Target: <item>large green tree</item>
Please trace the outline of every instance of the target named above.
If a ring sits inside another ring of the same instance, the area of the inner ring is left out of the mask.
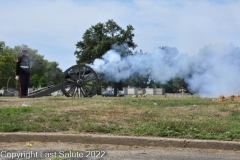
[[[0,89],[2,88],[11,87],[15,87],[16,84],[14,80],[15,74],[15,55],[9,47],[5,46],[5,42],[1,41],[0,42]]]
[[[82,41],[77,42],[76,47],[77,49],[74,54],[76,55],[77,59],[77,63],[80,64],[92,63],[96,58],[100,58],[109,50],[113,48],[122,56],[127,56],[132,54],[132,53],[131,49],[135,49],[137,46],[133,41],[134,33],[133,35],[134,28],[130,25],[127,26],[125,30],[120,27],[116,22],[112,20],[109,20],[105,23],[99,23],[87,29],[82,38]],[[115,89],[114,89],[116,94],[116,87],[121,88],[121,83],[115,84],[117,83],[112,83]],[[103,80],[105,79],[101,79],[101,84],[103,85],[108,84],[110,83]]]
[[[109,50],[111,49],[114,44],[123,45],[133,49],[137,46],[133,41],[134,34],[133,33],[134,28],[130,25],[127,26],[126,30],[122,29],[117,23],[112,20],[109,20],[105,23],[99,23],[86,30],[82,38],[82,41],[77,42],[76,47],[77,49],[74,54],[76,55],[77,59],[77,63],[84,64],[88,63],[92,63],[96,58],[101,58],[101,56]],[[121,54],[122,56],[126,56],[126,54],[131,54],[131,52],[122,52]]]

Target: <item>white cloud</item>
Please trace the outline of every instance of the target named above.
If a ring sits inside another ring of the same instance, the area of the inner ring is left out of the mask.
[[[34,49],[38,49],[39,53],[44,55],[49,61],[55,61],[59,63],[60,67],[64,70],[75,64],[75,57],[73,54],[76,49],[75,44],[80,41],[84,32],[93,25],[99,22],[105,23],[108,19],[113,19],[123,28],[130,24],[135,28],[135,34],[134,41],[138,46],[137,50],[141,49],[146,52],[151,52],[155,47],[167,45],[173,47],[177,47],[180,52],[186,52],[190,54],[196,54],[198,50],[211,43],[219,43],[223,42],[230,43],[240,46],[240,42],[239,38],[240,34],[240,13],[239,9],[240,5],[240,1],[221,1],[221,3],[211,0],[195,1],[187,0],[183,1],[153,0],[135,0],[131,1],[111,0],[102,1],[98,0],[85,1],[55,0],[50,1],[46,0],[36,0],[32,1],[24,0],[1,0],[0,13],[0,40],[4,41],[11,47],[18,45],[25,44]]]

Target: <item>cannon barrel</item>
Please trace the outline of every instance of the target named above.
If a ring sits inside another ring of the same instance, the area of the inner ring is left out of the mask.
[[[75,72],[71,72],[66,75],[65,78],[70,78],[75,75],[79,76],[79,72],[81,77],[81,75],[87,75],[91,73],[93,71],[89,70],[85,70],[87,71],[82,70],[82,71]],[[64,75],[64,72],[63,73]],[[61,77],[62,77],[62,76],[61,75]]]

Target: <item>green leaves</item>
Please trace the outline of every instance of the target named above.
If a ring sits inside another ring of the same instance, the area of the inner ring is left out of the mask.
[[[62,73],[62,70],[58,67],[58,63],[56,62],[49,62],[48,60],[44,59],[44,56],[37,53],[38,51],[34,49],[32,49],[25,45],[20,46],[16,46],[13,48],[7,47],[4,42],[0,41],[0,89],[3,88],[7,88],[7,83],[9,79],[8,88],[17,88],[16,86],[18,83],[14,80],[16,63],[15,61],[18,56],[20,56],[20,51],[23,46],[28,48],[28,57],[30,58],[31,72],[30,87],[34,86],[36,87],[41,85],[42,86],[46,86],[49,84],[58,84],[60,81],[60,77]],[[12,78],[9,80],[10,76]]]
[[[49,85],[47,83],[47,82],[46,78],[43,76],[40,77],[36,74],[35,74],[31,77],[30,82],[30,86],[38,87],[41,86],[41,87]]]
[[[117,44],[127,44],[127,47],[134,49],[137,46],[133,41],[134,34],[132,33],[134,29],[131,25],[127,25],[127,30],[122,29],[117,23],[112,20],[108,20],[105,24],[103,23],[99,23],[86,30],[82,38],[84,40],[77,42],[76,47],[79,50],[76,50],[74,54],[75,54],[80,64],[91,63],[97,58],[101,58],[101,56],[111,49],[112,45]],[[128,52],[124,54],[132,54]]]
[[[0,89],[4,87],[5,89],[7,86],[7,82],[10,77],[12,77],[14,79],[13,77],[15,77],[15,56],[11,50],[10,48],[5,46],[5,42],[0,41]],[[15,86],[15,81],[10,81],[9,84],[11,86]]]

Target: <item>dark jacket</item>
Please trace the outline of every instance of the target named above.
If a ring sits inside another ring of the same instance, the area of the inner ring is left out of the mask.
[[[25,56],[19,56],[16,61],[16,75],[30,75],[30,62],[29,57]]]

